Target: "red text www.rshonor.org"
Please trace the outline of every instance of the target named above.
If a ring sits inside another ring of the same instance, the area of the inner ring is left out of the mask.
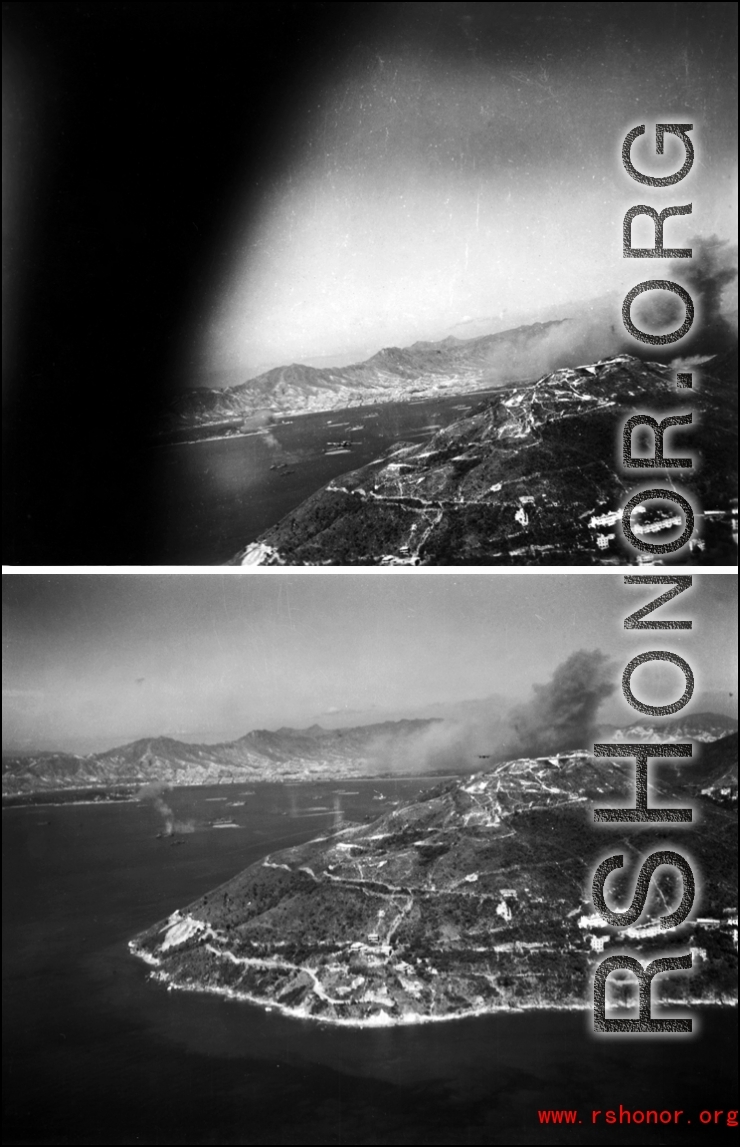
[[[612,1124],[623,1125],[632,1123],[637,1124],[651,1124],[674,1125],[679,1124],[720,1125],[731,1127],[738,1127],[738,1111],[734,1109],[727,1110],[713,1109],[702,1110],[693,1114],[679,1109],[652,1109],[646,1110],[625,1108],[620,1104],[619,1109],[593,1109],[582,1117],[577,1109],[546,1109],[537,1111],[539,1124]]]

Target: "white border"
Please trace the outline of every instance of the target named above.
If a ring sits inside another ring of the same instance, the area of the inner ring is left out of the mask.
[[[724,575],[738,575],[738,566],[684,565],[657,566],[626,564],[599,566],[553,565],[443,566],[393,567],[363,566],[273,566],[251,567],[219,565],[207,566],[143,566],[133,565],[45,566],[3,565],[2,575],[31,575],[35,574],[60,575],[192,575],[259,576],[274,577],[295,575],[300,576],[382,576],[397,577],[420,576],[589,576],[618,576],[650,571],[655,568],[666,574],[703,576]]]

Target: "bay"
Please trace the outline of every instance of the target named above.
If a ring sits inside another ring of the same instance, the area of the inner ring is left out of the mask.
[[[148,560],[157,564],[219,564],[225,562],[332,479],[366,464],[383,454],[395,441],[420,441],[479,406],[493,391],[478,391],[474,393],[406,402],[391,402],[276,419],[275,423],[250,434],[158,447],[147,462],[155,476],[158,503],[153,515],[157,524]],[[346,441],[352,444],[345,449],[334,445]]]
[[[676,1038],[596,1038],[589,1029],[589,1012],[508,1014],[384,1029],[346,1029],[299,1020],[213,996],[168,991],[149,980],[147,968],[127,952],[130,937],[268,853],[324,833],[339,814],[357,820],[386,809],[390,800],[410,801],[428,782],[416,778],[289,785],[228,786],[176,790],[167,796],[177,818],[194,830],[173,840],[161,837],[161,818],[150,803],[16,807],[4,810],[4,1061],[5,1143],[293,1144],[438,1143],[687,1143],[727,1136],[727,1126],[698,1126],[699,1111],[728,1110],[735,1094],[737,1015],[733,1009],[702,1009],[697,1016],[698,1035]],[[620,1107],[682,1111],[694,1122],[681,1126],[593,1126],[591,1110]],[[542,1126],[536,1113],[544,1108],[577,1109],[583,1123],[567,1127]],[[227,814],[240,827],[217,831],[212,823]]]

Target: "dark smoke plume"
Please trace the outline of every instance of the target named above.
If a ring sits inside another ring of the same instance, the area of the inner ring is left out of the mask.
[[[722,314],[722,296],[725,289],[737,279],[738,248],[713,235],[705,239],[697,237],[689,241],[688,245],[692,246],[693,256],[684,272],[684,281],[692,297],[701,301],[701,331],[696,342],[706,343],[707,350],[718,350],[725,346],[733,332],[729,322]],[[678,267],[674,263],[671,268],[671,274],[678,274]]]
[[[497,349],[490,377],[503,380],[524,379],[567,366],[574,366],[623,353],[658,361],[670,361],[676,354],[676,346],[639,346],[628,336],[621,319],[621,297],[616,293],[595,300],[581,312],[543,330],[535,327],[510,346],[503,341]],[[733,312],[733,299],[722,297],[737,277],[738,248],[712,234],[708,237],[694,236],[683,244],[693,250],[691,260],[674,260],[664,272],[661,265],[654,275],[684,285],[694,302],[696,316],[692,329],[680,345],[683,353],[693,357],[688,367],[699,364],[698,355],[716,356],[728,350],[737,342],[737,322]],[[648,332],[674,329],[682,323],[685,312],[684,305],[675,295],[664,292],[648,292],[637,297],[632,308],[632,317],[638,327]]]
[[[600,706],[615,690],[618,675],[615,664],[603,652],[582,650],[574,653],[558,666],[547,684],[533,686],[533,697],[528,703],[512,706],[504,697],[475,703],[472,713],[461,706],[459,716],[434,721],[424,728],[401,737],[397,733],[379,734],[368,754],[373,768],[379,772],[394,770],[424,774],[440,772],[468,774],[490,768],[497,762],[523,756],[536,756],[582,748],[591,749],[598,726],[597,717]]]
[[[672,261],[665,277],[684,286],[693,300],[696,310],[695,325],[685,341],[691,353],[717,354],[726,349],[736,337],[736,331],[723,313],[722,298],[725,291],[737,278],[738,248],[714,235],[708,237],[692,236],[684,245],[692,249],[692,259]],[[673,295],[652,293],[641,297],[645,302],[634,304],[633,313],[645,322],[643,329],[649,330],[680,322],[685,312],[683,304]]]
[[[512,332],[509,339],[502,338],[496,344],[487,367],[487,378],[497,381],[526,380],[563,367],[577,365],[624,353],[659,361],[669,361],[676,353],[675,345],[638,347],[626,331],[621,318],[621,297],[617,292],[595,300],[578,313],[546,327],[537,326]],[[684,354],[714,356],[728,350],[737,339],[736,322],[730,322],[723,312],[732,311],[732,300],[723,300],[724,291],[737,279],[737,247],[714,235],[708,237],[694,236],[682,244],[692,249],[692,259],[671,261],[666,271],[661,264],[654,276],[646,273],[641,278],[658,277],[684,285],[694,302],[696,318],[689,334],[680,344]],[[675,295],[660,291],[641,294],[634,302],[631,313],[636,325],[647,332],[669,330],[680,325],[685,313],[684,304]]]
[[[515,709],[509,717],[515,736],[506,750],[523,755],[532,756],[591,747],[597,723],[596,719],[599,707],[616,689],[614,663],[603,652],[579,650],[557,667],[549,683],[542,685],[533,685],[533,700]]]

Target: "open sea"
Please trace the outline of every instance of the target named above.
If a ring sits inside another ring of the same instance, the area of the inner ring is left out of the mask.
[[[594,1037],[588,1030],[589,1012],[511,1014],[386,1029],[345,1029],[298,1020],[213,996],[170,992],[148,980],[148,969],[126,950],[130,937],[272,851],[322,834],[340,813],[355,821],[389,807],[376,794],[408,801],[430,782],[406,779],[296,785],[229,786],[176,790],[167,796],[177,817],[194,829],[174,841],[158,837],[162,819],[150,803],[22,807],[3,811],[4,1035],[4,1143],[56,1144],[476,1144],[701,1143],[731,1136],[722,1116],[718,1125],[701,1125],[698,1114],[736,1106],[737,1012],[706,1008],[694,1016],[699,1033],[689,1037]],[[592,1126],[591,1110],[620,1107],[682,1110],[692,1122],[681,1126]],[[582,1125],[541,1126],[538,1109],[577,1109]],[[213,828],[213,821],[231,817],[239,828]]]
[[[473,393],[413,401],[383,403],[284,418],[260,432],[251,432],[244,436],[157,447],[149,462],[155,474],[159,502],[156,516],[160,524],[148,559],[156,564],[222,564],[331,480],[378,458],[396,441],[423,441],[438,428],[465,416],[493,394],[493,389]],[[330,442],[352,441],[351,447],[334,453]]]

